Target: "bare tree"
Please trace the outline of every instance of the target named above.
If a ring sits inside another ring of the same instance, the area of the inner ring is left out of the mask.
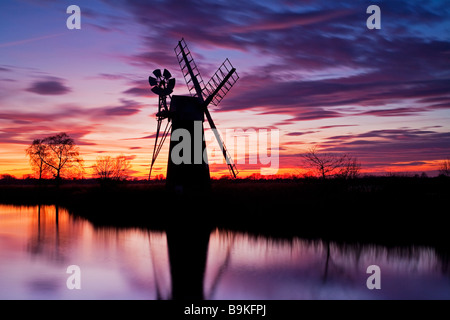
[[[329,153],[322,153],[317,151],[317,146],[309,148],[307,152],[302,156],[304,161],[304,165],[309,168],[313,169],[319,177],[320,176],[323,180],[330,176],[334,176],[344,178],[354,178],[358,176],[360,171],[361,166],[360,165],[356,158],[345,154],[344,155]]]
[[[315,146],[308,149],[307,154],[306,152],[303,156],[305,166],[310,168],[314,170],[322,179],[326,179],[326,177],[333,174],[336,170],[338,168],[342,166],[345,157],[333,154],[327,153],[319,153],[316,146]]]
[[[130,171],[131,167],[130,161],[128,160],[126,156],[122,155],[115,157],[115,159],[114,176],[115,180],[123,180],[127,179]]]
[[[450,176],[450,159],[446,159],[446,160],[441,161],[439,165],[439,174],[446,176]]]
[[[44,160],[47,156],[47,150],[45,145],[41,139],[35,139],[30,146],[26,149],[26,153],[29,158],[30,164],[33,170],[38,176],[39,180],[47,176],[51,173],[50,167],[46,164]]]
[[[117,181],[124,180],[127,178],[131,167],[130,162],[125,156],[121,155],[114,158],[107,156],[98,157],[95,164],[93,166],[94,175],[99,178],[103,180],[113,180]]]
[[[349,179],[354,179],[358,177],[361,169],[361,165],[358,161],[356,157],[353,157],[348,155],[344,155],[341,167],[338,170],[336,177],[340,178]]]
[[[93,166],[94,175],[98,178],[104,180],[112,179],[113,173],[113,164],[114,160],[109,156],[108,156],[97,157],[96,162]]]
[[[83,161],[79,154],[79,150],[75,143],[73,139],[69,137],[66,133],[61,133],[53,136],[48,137],[42,140],[48,150],[48,155],[44,160],[45,163],[52,168],[53,174],[55,176],[56,180],[60,180],[62,171],[66,170],[75,169],[82,169],[82,165]]]
[[[68,176],[72,175],[83,170],[83,161],[79,154],[79,150],[73,139],[69,137],[66,133],[61,133],[56,135],[47,137],[41,140],[37,139],[33,141],[32,145],[26,150],[27,154],[30,158],[30,164],[39,167],[40,177],[45,170],[50,171],[58,182],[65,173]]]

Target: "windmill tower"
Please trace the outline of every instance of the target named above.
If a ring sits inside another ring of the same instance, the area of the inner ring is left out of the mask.
[[[183,38],[175,48],[175,53],[189,91],[191,96],[171,96],[176,80],[171,78],[170,72],[165,69],[163,73],[159,70],[152,72],[155,77],[149,76],[149,82],[153,92],[159,96],[159,103],[157,117],[157,130],[149,177],[156,159],[169,132],[171,132],[171,137],[167,170],[166,185],[173,190],[185,192],[209,189],[210,180],[209,166],[207,160],[203,123],[206,118],[223,154],[231,176],[236,177],[238,171],[220,135],[208,109],[209,104],[217,106],[239,78],[235,69],[227,58],[205,86],[195,62]],[[174,160],[174,155],[180,151],[180,143],[187,144],[187,141],[178,141],[173,138],[178,136],[177,132],[188,132],[191,139],[188,150],[183,149],[183,156],[186,161],[180,162]],[[167,119],[166,127],[160,136],[161,126],[163,119]],[[170,99],[170,108],[167,103],[167,95]]]

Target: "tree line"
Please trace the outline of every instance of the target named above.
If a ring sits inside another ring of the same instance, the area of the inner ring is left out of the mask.
[[[53,178],[58,182],[63,178],[76,178],[82,177],[85,172],[84,162],[79,152],[79,148],[71,137],[66,133],[61,133],[41,139],[35,139],[25,151],[33,171],[39,180]],[[100,179],[105,180],[119,181],[124,180],[128,177],[131,167],[130,161],[123,154],[116,157],[106,156],[97,157],[96,161],[92,168],[94,176]]]

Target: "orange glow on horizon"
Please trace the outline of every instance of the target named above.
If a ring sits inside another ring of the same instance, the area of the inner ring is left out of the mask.
[[[411,175],[426,173],[429,177],[436,175],[439,165],[439,161],[433,161],[429,163],[421,165],[405,165],[394,167],[381,168],[361,169],[360,176],[371,175],[381,176],[386,175]],[[314,172],[308,169],[297,167],[288,167],[280,168],[276,174],[270,175],[261,175],[260,169],[245,169],[246,166],[238,167],[239,172],[236,179],[244,179],[248,178],[259,179],[287,179],[295,177],[300,177],[315,176]],[[30,168],[5,170],[4,166],[0,172],[0,176],[7,174],[12,176],[17,179],[35,178],[35,175]],[[216,169],[210,166],[210,175],[212,179],[233,179],[227,168]],[[148,169],[134,170],[132,165],[133,173],[129,175],[129,179],[133,179],[144,180],[148,179]],[[165,168],[159,172],[153,172],[150,180],[158,180],[165,179]],[[94,178],[90,164],[81,178],[87,179]],[[28,165],[25,161],[24,165]],[[12,164],[10,168],[14,168]]]

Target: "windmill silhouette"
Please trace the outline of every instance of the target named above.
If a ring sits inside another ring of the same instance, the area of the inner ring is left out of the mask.
[[[176,56],[189,91],[190,96],[171,95],[175,85],[175,81],[167,69],[162,72],[158,69],[153,72],[153,76],[148,77],[152,92],[159,96],[159,101],[157,117],[157,129],[149,176],[150,180],[154,163],[169,133],[173,134],[178,129],[187,130],[195,141],[191,141],[190,160],[185,163],[175,163],[172,158],[174,150],[178,151],[177,142],[171,139],[169,150],[169,156],[167,168],[166,184],[169,188],[183,192],[208,188],[210,181],[210,175],[206,152],[203,123],[206,118],[223,154],[231,176],[235,178],[238,173],[237,169],[220,135],[208,109],[209,104],[217,106],[222,100],[239,78],[236,70],[227,58],[205,86],[203,79],[186,43],[183,38],[174,49]],[[162,122],[167,119],[166,125],[161,134]]]

